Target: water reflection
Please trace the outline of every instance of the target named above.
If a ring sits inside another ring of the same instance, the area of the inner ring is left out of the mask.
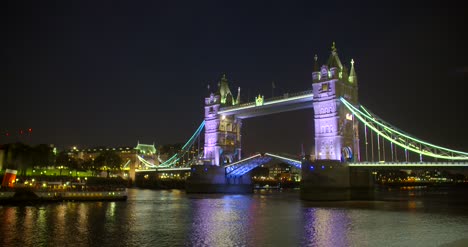
[[[129,199],[125,202],[69,202],[31,206],[0,206],[0,246],[194,246],[399,246],[432,246],[461,241],[468,231],[468,210],[466,203],[455,203],[414,197],[410,200],[392,201],[312,203],[299,201],[297,193],[269,192],[260,192],[253,195],[187,195],[182,191],[175,190],[171,191],[129,190]]]
[[[347,237],[348,229],[351,225],[350,219],[347,216],[346,212],[336,209],[306,208],[304,211],[304,234],[303,245],[312,246],[351,246]]]
[[[242,220],[249,217],[249,215],[245,215],[243,211],[246,211],[246,204],[238,203],[241,196],[234,196],[230,195],[226,196],[218,195],[203,199],[194,199],[191,205],[192,210],[193,210],[191,227],[187,244],[199,246],[233,246],[237,244],[242,245],[246,244],[239,241],[243,238],[238,234],[242,232],[242,227],[246,227],[242,224]]]

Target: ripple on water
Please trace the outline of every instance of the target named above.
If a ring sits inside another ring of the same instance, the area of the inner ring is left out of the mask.
[[[159,191],[130,189],[129,200],[125,202],[72,202],[34,206],[0,206],[0,246],[196,246],[430,246],[466,244],[468,212],[466,203],[451,203],[446,200],[435,201],[430,198],[414,198],[410,200],[331,202],[305,202],[299,200],[297,192],[266,192],[249,195],[187,195],[182,191]]]

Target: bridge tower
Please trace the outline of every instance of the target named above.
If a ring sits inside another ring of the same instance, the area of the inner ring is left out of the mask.
[[[205,98],[205,131],[204,160],[203,165],[193,165],[191,168],[191,176],[186,179],[186,193],[251,193],[253,189],[250,177],[242,177],[230,178],[226,177],[225,164],[231,163],[240,160],[241,156],[241,128],[242,124],[241,119],[234,115],[226,116],[218,113],[221,108],[232,106],[240,103],[240,88],[238,91],[237,99],[234,98],[230,90],[226,76],[224,74],[218,84],[218,89],[216,93],[210,93],[209,97]]]
[[[357,78],[354,67],[354,63],[352,59],[350,72],[341,62],[334,43],[327,63],[319,68],[316,56],[312,79],[313,92],[314,96],[313,100],[315,127],[315,154],[316,160],[304,160],[302,164],[301,198],[307,200],[333,200],[366,199],[373,198],[373,184],[372,177],[369,171],[360,171],[349,167],[348,162],[354,162],[360,160],[359,147],[358,123],[344,105],[341,104],[340,96],[355,105],[358,105],[358,89]]]
[[[343,97],[353,104],[357,104],[358,100],[358,92],[357,77],[354,68],[354,61],[351,61],[351,71],[341,64],[334,41],[330,56],[326,65],[318,66],[317,55],[315,58],[314,70],[312,74],[314,100],[313,98],[315,129],[315,156],[317,160],[359,161],[359,147],[358,126],[351,113],[341,103],[339,99]]]
[[[218,85],[218,89],[216,93],[211,93],[209,97],[205,98],[205,133],[204,156],[205,163],[212,165],[220,166],[237,161],[241,158],[241,129],[242,123],[241,119],[237,118],[233,115],[229,116],[219,115],[218,112],[221,107],[226,107],[236,105],[240,103],[240,87],[238,91],[237,99],[235,99],[230,91],[226,75],[223,75]]]

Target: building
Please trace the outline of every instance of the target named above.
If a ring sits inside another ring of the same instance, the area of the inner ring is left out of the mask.
[[[94,161],[99,154],[104,151],[113,151],[117,153],[122,159],[123,163],[121,165],[121,169],[130,169],[134,166],[134,169],[143,169],[150,165],[159,165],[160,162],[157,157],[158,153],[156,148],[154,145],[138,143],[136,147],[131,147],[127,146],[121,147],[98,147],[81,149],[74,147],[70,150],[67,151],[70,157],[85,160],[92,160]]]

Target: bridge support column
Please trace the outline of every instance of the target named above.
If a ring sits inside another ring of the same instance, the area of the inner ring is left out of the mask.
[[[313,162],[309,161],[304,161],[302,164],[302,175],[300,197],[304,200],[321,201],[344,200],[369,200],[373,199],[373,185],[369,171],[361,171],[350,169],[347,163],[343,163],[335,160],[318,160]]]
[[[191,176],[187,178],[186,185],[186,193],[227,193],[238,194],[253,193],[253,186],[251,182],[250,176],[235,177],[231,178],[227,178],[226,175],[225,168],[220,166],[212,165],[203,165],[197,165],[191,166]]]

